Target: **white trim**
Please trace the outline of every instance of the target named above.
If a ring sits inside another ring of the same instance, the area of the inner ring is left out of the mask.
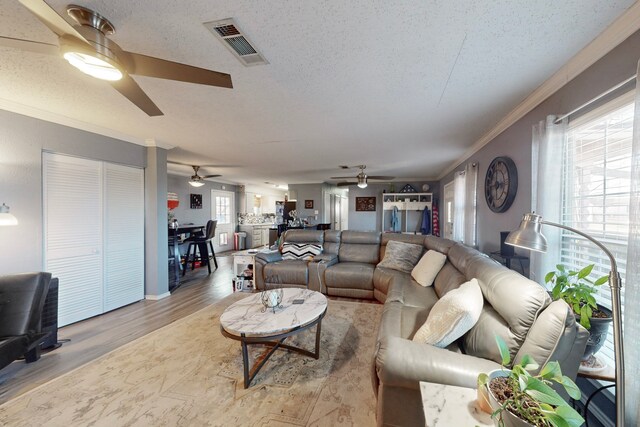
[[[158,295],[145,295],[145,299],[154,301],[163,299],[170,296],[172,294],[169,292],[165,292],[165,293]]]
[[[157,141],[155,138],[146,138],[144,141],[144,145],[147,147],[155,147],[162,148],[168,150],[175,148],[176,147],[167,143]]]
[[[439,181],[478,151],[560,89],[566,84],[608,53],[634,33],[640,29],[640,2],[636,2],[592,41],[574,56],[548,79],[496,124],[493,128],[483,135],[455,161],[438,176]]]

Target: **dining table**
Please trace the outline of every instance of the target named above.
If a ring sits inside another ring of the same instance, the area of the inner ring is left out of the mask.
[[[187,243],[189,238],[195,236],[204,235],[205,229],[205,225],[185,224],[184,225],[180,225],[176,228],[169,227],[168,233],[170,252],[169,261],[174,260],[174,267],[173,271],[175,276],[175,283],[170,290],[175,290],[180,285],[181,273],[182,269],[187,267],[182,265],[181,260],[180,244]],[[205,253],[202,248],[200,248],[201,253]],[[208,262],[208,260],[203,260],[203,262]]]

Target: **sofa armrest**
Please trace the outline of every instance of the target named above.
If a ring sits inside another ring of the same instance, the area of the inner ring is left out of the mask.
[[[321,254],[314,257],[312,261],[308,265],[308,272],[309,276],[308,281],[308,288],[315,291],[326,293],[326,285],[324,279],[325,270],[330,266],[336,264],[339,260],[337,255],[333,254]]]
[[[280,261],[282,260],[282,255],[278,250],[273,252],[261,252],[255,255],[254,260],[254,284],[256,289],[261,290],[265,290],[264,273],[264,266],[267,264]]]
[[[387,337],[381,339],[375,359],[377,376],[380,382],[386,386],[390,386],[419,389],[419,382],[423,381],[458,386],[475,388],[478,374],[483,372],[487,373],[500,368],[499,364],[489,360],[451,351],[426,344],[422,344],[398,337]]]
[[[273,251],[271,252],[261,252],[255,255],[255,263],[262,262],[263,265],[264,264],[280,261],[282,260],[282,254],[278,251]]]

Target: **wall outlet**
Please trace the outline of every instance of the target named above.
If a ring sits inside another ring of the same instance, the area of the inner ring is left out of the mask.
[[[314,210],[314,215],[318,215],[319,213],[319,211],[318,210]]]

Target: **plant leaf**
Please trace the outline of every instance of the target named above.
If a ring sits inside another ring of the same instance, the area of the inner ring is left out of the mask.
[[[585,421],[580,414],[569,405],[565,405],[557,408],[555,413],[559,416],[572,427],[580,427]]]
[[[530,377],[528,381],[526,392],[531,397],[540,402],[545,403],[556,406],[567,405],[566,401],[554,390],[552,388],[536,378]]]
[[[594,267],[594,264],[590,264],[579,271],[578,275],[578,279],[583,279],[589,276]]]
[[[549,283],[555,276],[555,272],[551,271],[552,272],[547,273],[545,277],[545,283]]]
[[[508,366],[510,362],[510,354],[509,349],[505,341],[498,335],[496,335],[495,338],[499,351],[502,361],[502,365],[504,366]]]
[[[559,382],[562,380],[562,375],[560,366],[557,361],[551,361],[546,364],[542,369],[539,375],[545,379],[549,380],[554,379]]]
[[[569,423],[562,418],[561,416],[556,413],[553,412],[549,413],[545,412],[546,417],[553,427],[571,427]]]
[[[563,272],[565,271],[565,266],[561,264],[557,264],[556,267],[558,271]]]
[[[608,282],[608,276],[603,276],[596,280],[594,283],[595,286],[599,286],[603,285],[603,284]]]
[[[564,388],[571,397],[575,400],[579,400],[581,397],[581,392],[577,385],[568,377],[566,376],[562,376],[559,382],[563,385]]]
[[[521,360],[519,364],[527,371],[533,371],[537,369],[538,369],[539,365],[530,355],[526,354],[525,354]]]
[[[488,383],[489,379],[489,378],[488,374],[484,373],[480,373],[478,376],[477,380],[477,384],[478,388],[479,388],[486,385]]]

